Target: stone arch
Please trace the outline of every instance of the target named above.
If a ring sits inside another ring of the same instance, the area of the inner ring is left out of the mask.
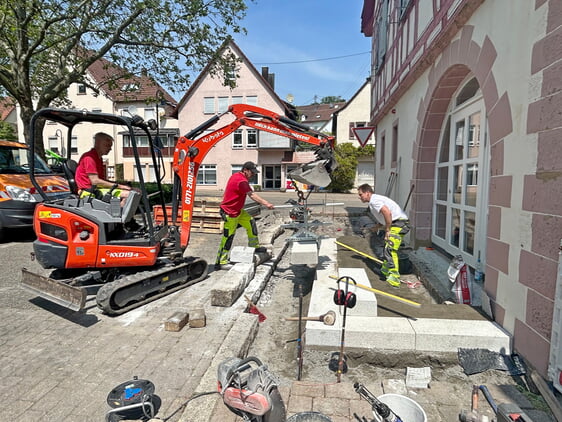
[[[419,105],[418,112],[418,132],[412,149],[413,167],[413,183],[415,187],[412,197],[412,208],[410,214],[413,224],[411,241],[415,247],[427,246],[431,243],[432,215],[434,192],[434,177],[440,133],[452,96],[470,72],[475,76],[481,88],[487,112],[489,137],[491,149],[491,170],[494,175],[503,174],[503,149],[502,138],[512,131],[511,111],[507,92],[500,99],[497,91],[496,78],[491,70],[497,54],[492,42],[487,36],[480,47],[472,38],[473,26],[463,26],[460,38],[450,43],[441,54],[439,62],[430,69],[428,77],[429,83],[425,94]],[[497,112],[504,118],[497,120],[490,118]]]

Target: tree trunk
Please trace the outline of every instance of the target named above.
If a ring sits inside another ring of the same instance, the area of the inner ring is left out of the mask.
[[[33,115],[35,111],[30,107],[22,106],[20,110],[22,123],[23,123],[23,131],[26,144],[30,145],[31,127],[31,120]],[[45,125],[45,120],[43,119],[38,122],[37,127],[35,134],[35,138],[34,142],[35,146],[35,151],[41,158],[45,159],[45,152],[43,140],[43,129]]]

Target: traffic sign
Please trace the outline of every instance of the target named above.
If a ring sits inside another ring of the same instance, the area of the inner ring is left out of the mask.
[[[364,147],[368,140],[371,136],[375,128],[366,126],[364,127],[353,127],[352,129],[355,136],[359,142],[362,147]]]

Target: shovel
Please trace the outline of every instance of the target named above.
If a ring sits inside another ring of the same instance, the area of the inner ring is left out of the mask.
[[[312,321],[320,321],[324,323],[326,325],[334,325],[335,321],[336,315],[334,311],[331,310],[326,313],[315,317],[304,317],[300,318],[303,320]],[[300,317],[286,317],[285,320],[290,321],[298,321]]]

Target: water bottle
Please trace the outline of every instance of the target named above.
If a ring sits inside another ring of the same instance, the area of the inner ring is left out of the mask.
[[[481,282],[483,281],[483,277],[482,264],[480,258],[480,252],[479,252],[474,275],[474,280],[477,282]]]

